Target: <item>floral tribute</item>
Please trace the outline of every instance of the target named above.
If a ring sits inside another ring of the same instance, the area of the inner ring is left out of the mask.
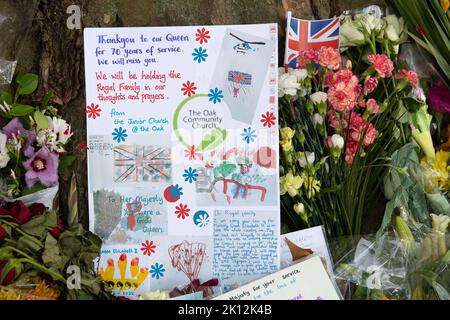
[[[0,195],[4,198],[15,198],[58,185],[58,173],[61,172],[71,164],[75,158],[68,153],[68,144],[73,133],[69,124],[58,115],[57,111],[49,102],[49,95],[37,106],[24,104],[20,101],[35,91],[38,84],[38,77],[33,74],[23,74],[16,77],[16,91],[14,95],[6,91],[1,93],[0,101],[1,107],[0,115],[5,123],[0,130],[0,170],[2,174],[0,186]]]
[[[382,191],[382,178],[390,167],[389,159],[393,152],[412,139],[425,146],[432,140],[425,127],[414,122],[419,107],[425,103],[420,94],[421,89],[418,74],[398,58],[399,45],[407,38],[403,20],[391,15],[380,19],[368,14],[341,16],[341,50],[325,47],[301,51],[298,58],[299,70],[280,68],[279,83],[280,108],[279,112],[280,130],[280,187],[282,198],[282,211],[285,215],[287,223],[294,229],[323,225],[329,236],[360,234],[364,215],[375,206]]]

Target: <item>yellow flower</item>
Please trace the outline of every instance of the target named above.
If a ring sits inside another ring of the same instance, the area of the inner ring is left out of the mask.
[[[294,204],[294,208],[293,206],[295,212],[300,215],[304,213],[305,211],[305,207],[303,203],[298,203]]]
[[[289,152],[293,149],[292,140],[290,139],[288,140],[281,140],[280,143],[282,148],[284,152]]]
[[[434,160],[424,157],[421,161],[421,166],[424,173],[425,181],[425,188],[426,192],[431,193],[437,192],[439,189],[448,190],[450,189],[449,172],[450,166],[449,168],[448,162],[450,158],[450,152],[441,150],[437,151]]]
[[[446,11],[448,10],[450,5],[450,1],[448,0],[440,0],[440,3],[442,8],[444,12],[448,12]]]
[[[293,130],[289,127],[284,127],[280,129],[281,139],[282,140],[291,140],[293,137],[295,133],[295,130]]]
[[[287,193],[292,197],[296,196],[303,183],[303,179],[299,176],[295,176],[290,172],[284,176],[280,178],[280,194],[283,195]]]
[[[314,195],[320,191],[320,181],[319,181],[314,178],[309,176],[305,178],[303,186],[306,192],[306,194],[309,199],[313,197]]]

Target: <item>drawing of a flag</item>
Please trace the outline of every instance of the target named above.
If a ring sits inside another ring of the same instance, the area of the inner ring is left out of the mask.
[[[326,19],[322,20],[304,20],[295,18],[291,16],[291,12],[287,12],[286,39],[286,43],[284,64],[292,68],[298,68],[297,59],[300,53],[305,50],[311,48],[317,49],[324,46],[339,48],[339,32],[340,22],[339,18]]]

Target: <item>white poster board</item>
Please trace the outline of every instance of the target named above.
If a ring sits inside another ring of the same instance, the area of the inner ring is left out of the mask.
[[[278,270],[280,264],[279,245],[279,201],[277,78],[277,24],[261,24],[255,25],[125,28],[86,28],[84,34],[86,83],[86,100],[90,229],[102,237],[104,243],[99,264],[101,273],[118,295],[134,296],[146,291],[161,289],[169,290],[198,278],[202,282],[216,276],[226,288]]]

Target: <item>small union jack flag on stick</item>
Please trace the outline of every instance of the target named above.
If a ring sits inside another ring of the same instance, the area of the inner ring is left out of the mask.
[[[339,32],[340,22],[339,18],[326,19],[322,20],[304,20],[295,18],[291,16],[291,12],[287,12],[286,39],[285,57],[284,62],[285,66],[292,68],[298,68],[297,58],[302,51],[312,48],[317,49],[323,46],[332,47],[338,49],[339,47]]]

